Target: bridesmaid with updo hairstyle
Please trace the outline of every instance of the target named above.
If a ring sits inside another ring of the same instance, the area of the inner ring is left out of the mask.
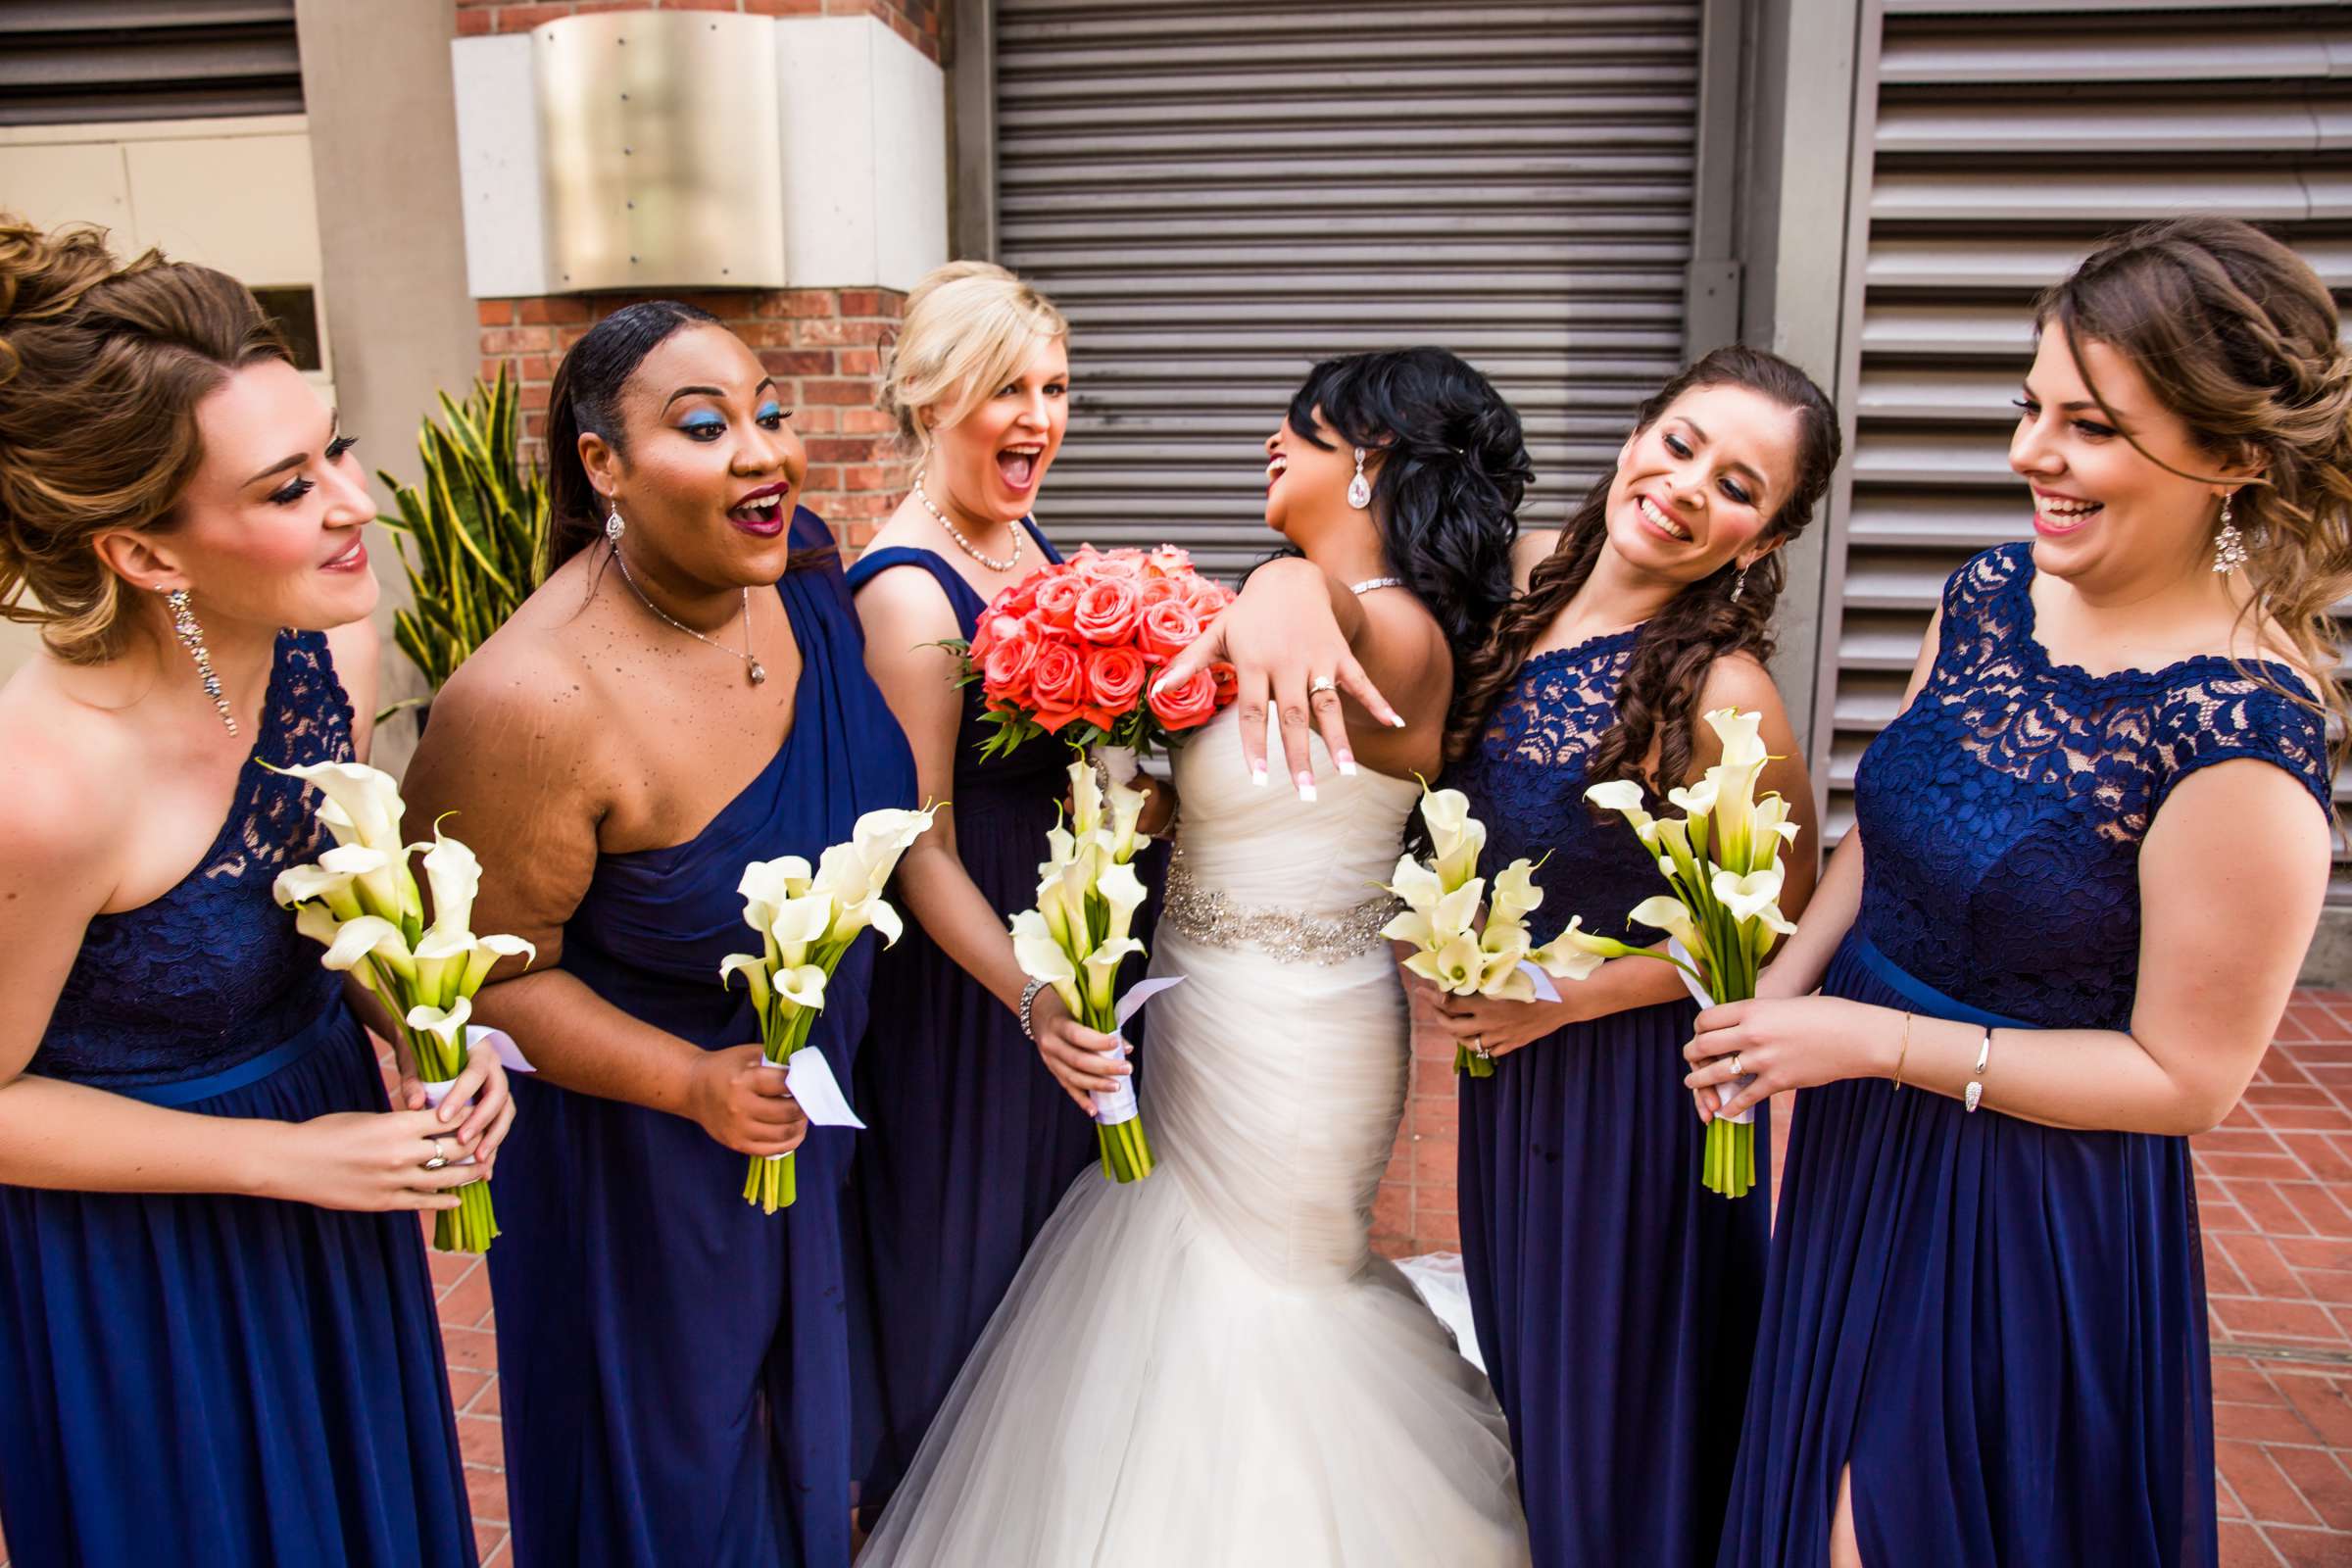
[[[511,870],[483,886],[476,918],[539,944],[530,972],[494,975],[475,1011],[518,1040],[539,1070],[520,1102],[519,1140],[495,1188],[504,1234],[491,1253],[514,1555],[520,1565],[848,1565],[852,1531],[852,1344],[843,1224],[852,1130],[810,1127],[763,1054],[748,993],[721,985],[720,960],[751,943],[738,885],[748,864],[789,855],[813,862],[868,810],[913,805],[914,773],[901,731],[865,671],[858,624],[827,526],[799,504],[807,461],[775,383],[742,340],[698,308],[651,300],[606,316],[566,353],[550,390],[551,547],[545,581],[443,687],[411,772],[412,800],[427,814],[453,809]],[[845,1085],[864,1027],[874,941],[859,941],[838,966],[809,1038]],[[742,1199],[747,1157],[797,1152],[798,1201],[770,1216]]]
[[[2199,216],[2149,225],[2107,243],[2041,299],[2009,461],[2031,491],[2033,539],[1982,553],[1948,581],[1902,710],[1860,760],[1853,826],[1755,1001],[1702,1012],[1687,1052],[1702,1112],[1731,1110],[1798,1089],[1753,1377],[1721,1562],[1729,1568],[1830,1563],[1845,1568],[2011,1568],[2053,1563],[2212,1565],[2219,1559],[2207,1312],[2188,1136],[2215,1127],[2237,1102],[2278,1028],[2327,891],[2333,834],[2328,721],[2343,712],[2329,612],[2352,587],[2352,381],[2329,290],[2293,251],[2236,220]]]
[[[872,673],[912,746],[920,794],[947,807],[902,861],[897,885],[917,923],[879,963],[870,1049],[860,1056],[858,1102],[870,1126],[858,1144],[857,1181],[875,1351],[870,1462],[860,1507],[870,1520],[895,1488],[957,1373],[1065,1189],[1099,1161],[1089,1092],[1113,1085],[1101,1057],[1117,1043],[1075,1022],[1052,989],[1031,981],[1016,963],[1006,922],[1035,902],[1038,865],[1067,788],[1068,748],[1042,741],[983,761],[980,688],[957,688],[956,660],[937,645],[973,636],[987,602],[1059,554],[1034,521],[1034,502],[1063,441],[1069,407],[1068,324],[1046,297],[999,266],[961,261],[933,271],[908,298],[883,396],[919,466],[913,489],[850,571]]]
[[[482,1053],[436,1111],[410,1071],[391,1110],[373,1049],[340,983],[271,895],[277,872],[327,848],[310,787],[271,769],[366,758],[375,695],[374,581],[362,533],[376,513],[342,436],[246,288],[224,273],[148,254],[120,267],[95,229],[42,231],[0,214],[0,614],[40,628],[40,648],[0,691],[0,1523],[15,1562],[48,1568],[280,1563],[464,1568],[476,1557],[418,1214],[457,1206],[455,1191],[493,1162],[512,1115],[502,1071]]]

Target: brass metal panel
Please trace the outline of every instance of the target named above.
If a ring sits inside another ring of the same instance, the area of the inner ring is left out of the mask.
[[[578,16],[546,24],[532,32],[534,89],[541,131],[544,222],[551,282],[558,293],[687,287],[775,287],[787,284],[775,24],[765,17],[691,11],[647,11]]]

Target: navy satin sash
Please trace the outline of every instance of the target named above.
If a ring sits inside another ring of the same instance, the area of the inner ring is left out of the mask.
[[[234,1065],[198,1078],[159,1084],[122,1087],[96,1085],[133,1099],[165,1107],[180,1107],[258,1083],[297,1061],[338,1033],[344,1022],[352,1016],[344,1000],[337,994],[331,1005],[323,1009],[309,1025],[275,1047]]]
[[[1928,1016],[1969,1023],[1982,1028],[2033,1029],[2037,1026],[1965,1004],[1921,981],[1889,960],[1858,928],[1850,933],[1855,958],[1880,981],[1914,1004],[1915,1010]]]

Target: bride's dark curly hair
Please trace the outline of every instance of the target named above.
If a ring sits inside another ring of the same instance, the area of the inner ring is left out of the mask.
[[[1772,619],[1785,584],[1784,551],[1775,550],[1749,569],[1743,592],[1733,598],[1738,566],[1731,563],[1686,588],[1643,625],[1617,699],[1615,722],[1587,760],[1590,783],[1630,777],[1657,789],[1690,777],[1700,696],[1712,662],[1728,654],[1746,653],[1764,662],[1773,653]],[[1533,568],[1528,589],[1504,610],[1489,637],[1462,667],[1446,737],[1446,760],[1458,761],[1476,749],[1485,726],[1515,683],[1529,649],[1588,579],[1605,539],[1607,503],[1615,472],[1600,477],[1564,528],[1552,553]],[[1714,350],[1688,368],[1639,407],[1635,430],[1646,430],[1689,391],[1719,385],[1744,386],[1781,404],[1797,416],[1792,488],[1758,539],[1786,542],[1805,528],[1840,458],[1841,438],[1836,410],[1821,389],[1796,366],[1769,352],[1733,344]],[[1642,766],[1654,741],[1660,752],[1657,777],[1646,777]]]
[[[1318,434],[1317,421],[1347,444],[1385,454],[1374,480],[1371,510],[1392,566],[1439,621],[1458,662],[1478,644],[1510,596],[1510,551],[1517,532],[1517,509],[1534,475],[1519,416],[1483,375],[1446,349],[1423,347],[1328,359],[1314,367],[1290,403],[1291,429],[1317,448],[1334,449]]]

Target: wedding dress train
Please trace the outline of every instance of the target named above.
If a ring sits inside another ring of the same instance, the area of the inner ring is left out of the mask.
[[[1068,1192],[973,1353],[860,1560],[863,1568],[1225,1568],[1229,1565],[1502,1568],[1528,1561],[1506,1428],[1487,1384],[1398,1272],[1368,1248],[1370,1206],[1400,1119],[1409,1066],[1404,1002],[1380,926],[1390,913],[1383,894],[1418,786],[1366,770],[1342,778],[1317,747],[1319,804],[1248,781],[1230,710],[1178,754],[1183,821],[1152,972],[1185,979],[1152,1002],[1140,1099],[1158,1167],[1147,1181],[1119,1187],[1089,1171]]]

